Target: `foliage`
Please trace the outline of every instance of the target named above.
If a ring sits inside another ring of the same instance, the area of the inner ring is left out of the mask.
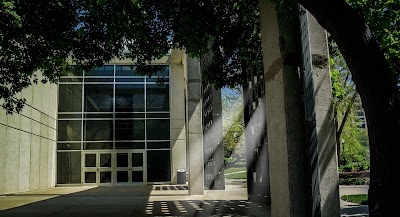
[[[240,87],[234,88],[222,88],[222,101],[224,124],[224,153],[225,165],[239,162],[241,159],[245,159],[245,150],[244,131],[245,129],[243,119],[244,117],[243,110],[242,93]]]
[[[362,205],[368,205],[368,195],[366,194],[358,194],[354,195],[345,195],[341,196],[341,199],[345,201],[356,203]]]
[[[192,57],[200,57],[210,51],[213,55],[209,67],[202,72],[204,79],[210,81],[216,86],[221,87],[225,86],[233,87],[244,82],[242,62],[262,61],[260,37],[258,2],[245,0],[223,1],[210,1],[176,0],[160,1],[153,0],[89,1],[82,0],[68,1],[59,0],[17,1],[8,0],[0,3],[0,60],[2,64],[0,71],[0,98],[4,100],[2,105],[9,113],[18,112],[22,109],[25,100],[17,97],[17,93],[29,86],[33,82],[37,84],[38,80],[33,73],[40,70],[44,76],[43,82],[57,82],[62,72],[71,70],[70,64],[76,64],[75,70],[89,70],[96,66],[100,66],[114,58],[133,59],[140,66],[142,75],[155,73],[146,67],[148,63],[167,54],[172,49],[183,49]]]
[[[346,0],[352,7],[360,11],[365,17],[366,21],[378,42],[382,49],[384,50],[386,59],[388,60],[392,69],[399,78],[400,74],[400,29],[398,28],[400,24],[400,1],[396,0],[376,0],[372,2],[365,0]]]
[[[360,125],[365,125],[364,112],[361,104],[361,100],[356,91],[354,83],[352,81],[352,76],[342,56],[338,50],[334,41],[330,39],[329,43],[331,72],[332,88],[334,112],[334,116],[336,124],[336,134],[338,146],[339,165],[346,165],[347,163],[364,161],[365,160],[369,160],[369,155],[368,134],[366,129]],[[340,127],[343,123],[343,128]]]
[[[370,165],[369,161],[363,161],[361,162],[357,162],[349,163],[345,165],[341,166],[339,166],[339,171],[342,172],[360,171],[370,170]]]
[[[340,178],[339,181],[339,185],[368,185],[369,183],[369,181],[367,179],[363,178]]]

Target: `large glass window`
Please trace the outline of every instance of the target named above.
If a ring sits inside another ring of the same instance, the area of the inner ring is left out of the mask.
[[[85,84],[84,87],[84,92],[85,112],[112,112],[113,110],[113,85],[103,84]]]
[[[142,76],[138,74],[136,66],[124,65],[106,65],[87,72],[79,71],[75,73],[70,73],[61,78],[59,86],[57,161],[57,184],[82,183],[96,183],[96,178],[100,177],[100,183],[111,183],[111,173],[116,182],[142,182],[146,179],[150,182],[171,181],[170,148],[170,132],[169,65],[156,65],[152,68],[158,70],[154,76]],[[118,154],[117,160],[109,171],[101,171],[97,174],[93,169],[100,155],[100,167],[105,167],[110,159],[114,159],[114,154]],[[146,169],[142,171],[123,171],[114,167],[125,167],[127,163]],[[124,149],[129,153],[129,149],[141,149],[145,154],[137,154],[117,153]],[[82,166],[86,168],[93,167],[91,171],[82,171]],[[164,82],[159,84],[160,79]]]
[[[149,84],[147,85],[146,96],[146,101],[147,111],[169,111],[169,85],[167,84]]]
[[[145,121],[143,120],[115,120],[116,129],[116,140],[144,140],[145,138],[145,132],[144,127],[145,129]]]
[[[114,74],[114,66],[112,65],[104,65],[106,66],[97,67],[90,71],[85,73],[85,76],[113,76]]]
[[[160,119],[162,120],[154,119],[149,119],[146,121],[147,135],[147,139],[150,140],[169,140],[170,138],[170,123],[168,119]]]
[[[57,183],[60,184],[68,184],[81,183],[81,152],[79,151],[77,152],[58,152],[57,155]]]
[[[82,110],[82,84],[60,84],[59,86],[59,90],[60,90],[58,111],[61,112],[81,112]]]
[[[113,121],[111,120],[84,120],[84,140],[87,141],[108,141],[113,140]]]
[[[145,104],[144,85],[142,84],[117,84],[115,87],[115,111],[118,112],[144,112],[145,108]]]
[[[58,141],[81,141],[81,120],[59,120],[58,123]]]

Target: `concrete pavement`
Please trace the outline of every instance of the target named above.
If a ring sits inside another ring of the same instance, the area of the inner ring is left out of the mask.
[[[66,187],[59,187],[16,194],[0,196],[0,217],[10,217],[20,216],[29,217],[58,216],[62,217],[67,216],[71,217],[110,216],[116,217],[123,216],[131,217],[152,216],[241,216],[270,217],[270,205],[261,204],[247,200],[247,195],[246,182],[231,182],[226,186],[226,190],[206,190],[204,195],[188,195],[187,185],[162,185],[133,187],[92,187],[88,186]],[[352,216],[356,217],[368,216],[368,206],[355,204],[340,200],[341,216],[346,217]],[[368,194],[368,186],[340,186],[339,190],[340,196],[352,194]]]
[[[343,217],[365,217],[369,216],[369,214],[368,205],[361,205],[341,200],[340,199],[341,215]],[[368,194],[369,185],[348,185],[350,186],[344,185],[340,185],[339,188],[339,193],[340,197],[344,195],[366,194]]]

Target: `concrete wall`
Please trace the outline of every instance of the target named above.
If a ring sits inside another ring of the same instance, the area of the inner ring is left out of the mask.
[[[185,86],[183,64],[177,64],[171,63],[170,82],[170,106],[171,136],[172,166],[172,182],[177,184],[177,169],[186,169],[186,139],[185,116]]]
[[[327,34],[326,30],[321,27],[313,16],[307,12],[311,51],[312,64],[314,87],[315,104],[316,124],[318,147],[320,182],[321,206],[321,217],[327,217],[340,216],[339,187],[339,182],[338,165],[335,134],[335,129],[333,113],[332,87],[330,73],[329,56]]]
[[[53,84],[43,84],[39,83],[22,91],[18,96],[27,99],[25,106],[20,114],[6,115],[6,111],[0,108],[0,194],[6,194],[41,189],[55,186],[55,161],[56,139],[57,92],[57,85]],[[42,76],[38,74],[39,81]]]
[[[273,0],[260,0],[260,13],[262,42],[266,104],[266,111],[269,159],[271,198],[271,216],[277,217],[304,216],[310,216],[307,208],[309,195],[308,191],[309,187],[306,174],[307,170],[307,151],[305,142],[304,115],[304,109],[301,97],[301,81],[298,73],[297,50],[297,31],[298,21],[294,19],[284,19],[282,14],[277,13]]]

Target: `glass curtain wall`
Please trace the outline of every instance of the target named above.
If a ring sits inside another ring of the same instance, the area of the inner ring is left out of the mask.
[[[135,71],[135,67],[127,65],[106,65],[87,72],[76,72],[61,78],[59,86],[58,127],[57,162],[57,184],[80,184],[82,180],[81,174],[82,160],[82,151],[93,150],[106,150],[116,153],[120,150],[135,149],[144,150],[147,155],[147,182],[167,182],[171,181],[170,156],[170,119],[169,96],[169,65],[153,65],[158,68],[158,74],[151,77],[139,76]],[[157,81],[157,77],[162,77],[164,81],[161,85]]]

